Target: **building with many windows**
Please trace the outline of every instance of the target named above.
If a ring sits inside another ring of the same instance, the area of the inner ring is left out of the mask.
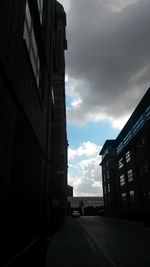
[[[104,196],[105,214],[109,216],[119,216],[123,217],[144,220],[146,223],[150,214],[150,88],[148,90],[137,107],[124,127],[116,139],[117,140],[107,140],[104,145],[100,153],[102,156],[102,160],[101,164],[102,168],[103,190]],[[110,151],[109,146],[114,148],[113,155],[113,167],[115,173],[113,177],[111,173],[107,168],[107,164],[109,164],[111,155]],[[114,196],[116,199],[116,207],[114,204],[113,200]],[[116,215],[112,210],[116,209]],[[115,183],[115,188],[111,185]],[[109,159],[109,162],[106,160]]]
[[[117,173],[116,160],[115,162],[116,157],[115,140],[106,140],[106,141],[100,153],[102,156],[102,160],[101,164],[102,168],[103,186],[104,205],[105,209],[105,215],[108,216],[116,216],[118,213],[118,197],[116,193],[118,186],[117,180],[116,177],[117,176],[116,171]]]
[[[25,266],[29,265],[44,266],[46,239],[47,235],[55,232],[54,221],[59,226],[64,219],[67,202],[67,146],[64,79],[65,69],[64,51],[66,47],[65,26],[66,28],[66,16],[63,8],[59,3],[54,0],[10,0],[9,2],[0,0],[0,116],[0,186],[1,220],[2,226],[0,231],[1,239],[0,243],[3,248],[3,252],[0,259],[0,266]],[[56,154],[54,143],[56,144],[56,138],[59,143],[59,147]],[[55,216],[56,212],[55,204],[60,211],[59,216]],[[56,120],[61,117],[59,122]]]

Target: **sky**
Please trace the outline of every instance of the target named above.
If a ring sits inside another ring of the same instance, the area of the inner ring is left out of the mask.
[[[102,196],[102,187],[101,168],[99,165],[101,161],[99,153],[106,139],[115,139],[149,87],[150,77],[150,29],[149,31],[150,19],[149,13],[150,7],[150,0],[60,0],[59,2],[63,5],[67,15],[67,25],[66,29],[68,49],[65,53],[66,63],[66,95],[67,117],[67,132],[69,144],[68,155],[68,183],[74,187],[74,196]]]

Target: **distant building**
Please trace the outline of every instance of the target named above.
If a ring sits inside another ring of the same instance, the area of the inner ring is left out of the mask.
[[[3,248],[3,252],[0,259],[0,266],[44,266],[44,254],[46,250],[46,237],[55,231],[54,222],[59,226],[63,220],[66,213],[67,199],[67,144],[64,78],[65,68],[64,51],[66,48],[66,38],[65,34],[66,16],[63,8],[59,3],[54,0],[24,0],[20,1],[0,1],[0,190],[1,216],[0,243]],[[55,204],[60,211],[56,217],[56,210]]]
[[[104,205],[103,201],[103,197],[68,197],[68,202],[70,203],[70,207],[71,211],[75,209],[76,210],[78,210],[81,214],[82,215],[97,215],[99,210],[101,209],[102,210]]]
[[[105,214],[109,216],[117,216],[142,220],[147,221],[150,214],[150,144],[150,88],[148,90],[137,107],[124,127],[116,139],[117,140],[107,140],[99,154],[102,155],[102,163],[101,161],[102,170],[103,188],[104,200]]]

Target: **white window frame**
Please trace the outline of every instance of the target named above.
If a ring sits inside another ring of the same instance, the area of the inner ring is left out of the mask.
[[[121,186],[125,185],[125,175],[123,173],[120,177],[120,186]]]
[[[131,159],[131,152],[129,150],[126,154],[126,163],[128,163]]]
[[[118,166],[120,170],[124,165],[123,160],[123,158],[120,158],[118,162]]]
[[[132,169],[131,168],[128,172],[127,170],[128,182],[132,182],[134,179],[134,173]]]

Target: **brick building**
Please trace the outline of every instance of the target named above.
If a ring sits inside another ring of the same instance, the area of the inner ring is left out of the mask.
[[[58,150],[57,157],[62,159],[61,171],[63,172],[61,176],[62,185],[59,191],[59,195],[63,201],[63,209],[62,216],[64,216],[66,191],[67,167],[67,148],[65,106],[64,73],[65,69],[64,58],[64,49],[66,48],[65,33],[65,13],[61,5],[53,0],[35,0],[31,1],[19,0],[11,0],[9,2],[1,0],[0,5],[0,112],[0,190],[2,227],[1,228],[1,247],[3,247],[3,252],[0,261],[0,266],[25,266],[28,264],[39,266],[41,261],[43,266],[45,240],[48,232],[53,232],[53,222],[54,213],[52,207],[53,200],[52,187],[56,177],[51,176],[55,168],[53,164],[53,127],[57,113],[63,117],[61,124],[62,128],[57,128],[58,139],[61,140],[61,149]],[[58,111],[55,107],[56,101],[54,72],[56,74],[54,60],[57,54],[57,69],[62,71],[61,80],[58,84],[59,91],[63,91],[61,101],[64,109]],[[59,30],[59,17],[63,17],[62,21],[61,30]],[[56,40],[53,39],[57,32],[57,53],[55,48]],[[58,5],[61,10],[61,16],[58,10]],[[63,45],[61,39],[65,39]]]
[[[101,164],[102,168],[103,188],[105,211],[106,215],[111,216],[117,216],[136,219],[143,220],[147,222],[150,215],[150,89],[148,89],[146,93],[122,130],[116,139],[117,140],[107,140],[104,145],[100,153],[102,156],[102,160]],[[113,152],[108,148],[113,146]],[[113,167],[114,174],[113,176],[111,171]],[[112,163],[112,168],[107,167]]]

